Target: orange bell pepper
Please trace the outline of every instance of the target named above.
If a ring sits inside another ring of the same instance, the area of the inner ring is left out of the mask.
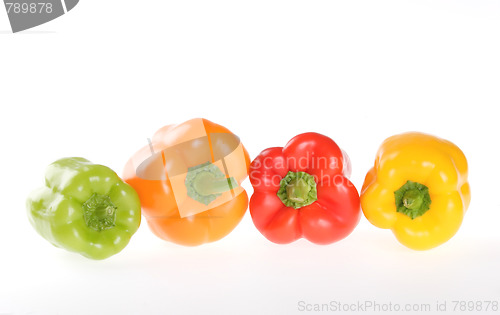
[[[248,206],[248,197],[246,192],[240,185],[248,175],[250,160],[248,153],[237,137],[226,128],[204,119],[193,119],[181,124],[165,126],[157,131],[148,145],[139,150],[126,164],[123,179],[137,191],[141,202],[142,211],[151,230],[160,238],[182,245],[193,246],[218,240],[230,233],[241,220]]]

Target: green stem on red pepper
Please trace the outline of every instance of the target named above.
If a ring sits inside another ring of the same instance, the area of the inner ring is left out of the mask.
[[[280,188],[276,194],[285,206],[297,209],[311,204],[317,200],[317,192],[316,183],[313,176],[304,172],[293,172],[289,171],[285,177],[280,182]]]

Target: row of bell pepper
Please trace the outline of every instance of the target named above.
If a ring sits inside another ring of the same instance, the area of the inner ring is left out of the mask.
[[[351,165],[348,155],[329,137],[315,133],[304,133],[293,138],[283,147],[275,147],[264,150],[251,162],[248,154],[238,137],[225,128],[205,119],[194,119],[178,125],[166,126],[157,131],[148,145],[139,150],[126,164],[122,180],[110,168],[94,164],[82,158],[67,158],[56,161],[47,168],[45,186],[31,193],[27,201],[28,215],[33,227],[52,244],[94,259],[104,259],[121,251],[139,227],[142,213],[152,231],[161,238],[179,244],[191,246],[217,241],[231,232],[241,220],[248,207],[255,226],[267,239],[275,243],[284,244],[303,238],[317,244],[329,244],[347,237],[358,224],[362,212],[373,225],[385,229],[390,229],[402,244],[415,250],[427,250],[448,241],[458,230],[470,202],[470,190],[467,178],[467,161],[461,150],[451,142],[426,134],[413,132],[396,135],[385,140],[378,151],[374,165],[367,174],[360,194],[350,181]],[[240,184],[249,176],[254,190],[251,200]]]

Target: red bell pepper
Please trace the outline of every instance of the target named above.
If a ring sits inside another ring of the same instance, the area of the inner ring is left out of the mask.
[[[317,133],[304,133],[293,138],[283,147],[275,147],[264,150],[250,165],[250,178],[254,191],[250,204],[250,212],[254,223],[258,230],[270,241],[281,244],[289,243],[303,237],[316,244],[329,244],[342,239],[349,235],[360,220],[360,199],[357,190],[347,177],[350,175],[350,162],[348,157],[332,139]]]

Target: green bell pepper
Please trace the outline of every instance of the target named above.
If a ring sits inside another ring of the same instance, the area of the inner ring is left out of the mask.
[[[94,164],[84,158],[63,158],[48,166],[45,178],[45,186],[31,193],[27,201],[28,216],[31,223],[38,233],[54,245],[75,252],[92,259],[105,259],[121,251],[128,243],[131,237],[137,230],[140,224],[141,217],[140,202],[137,194],[133,188],[121,180],[114,171],[105,166]]]

